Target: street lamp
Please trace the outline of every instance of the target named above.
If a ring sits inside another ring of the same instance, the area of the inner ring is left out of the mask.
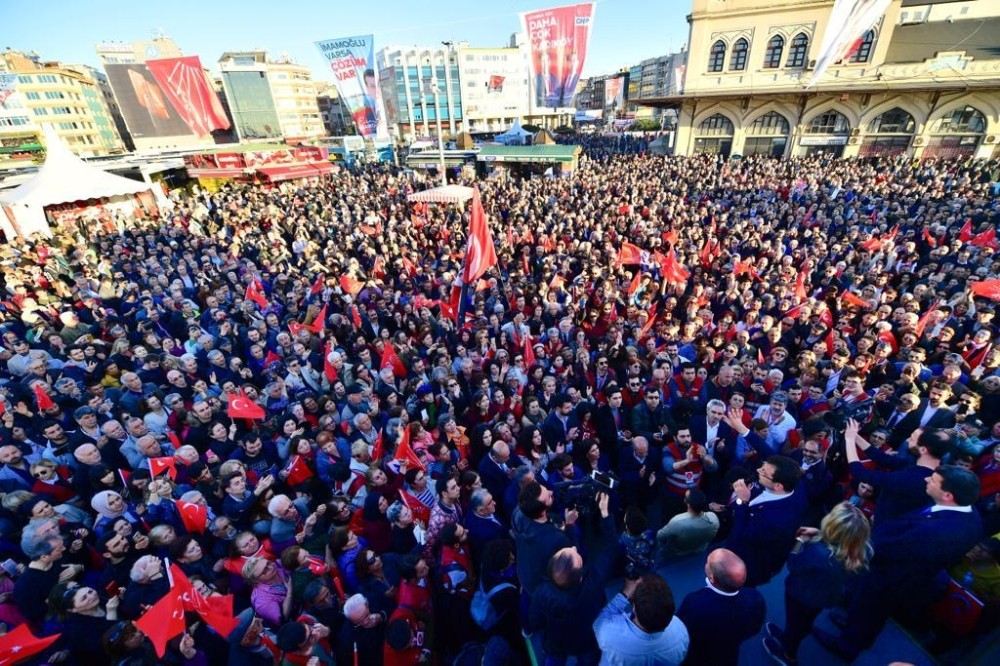
[[[439,88],[436,78],[432,77],[427,77],[423,79],[424,85],[424,94],[431,94],[433,97],[435,110],[437,135],[439,152],[439,168],[441,173],[442,185],[447,186],[447,180],[441,124],[441,110],[439,104]]]

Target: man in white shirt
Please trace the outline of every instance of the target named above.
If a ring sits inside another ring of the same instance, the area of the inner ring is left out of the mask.
[[[788,399],[787,394],[783,391],[776,391],[771,395],[769,405],[761,405],[757,410],[754,416],[767,422],[768,426],[768,434],[766,440],[771,449],[775,451],[781,451],[788,437],[788,433],[796,427],[796,420],[785,409]]]

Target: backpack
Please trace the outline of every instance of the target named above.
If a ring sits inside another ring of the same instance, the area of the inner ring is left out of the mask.
[[[505,589],[512,589],[515,587],[510,583],[506,582],[502,582],[490,589],[487,593],[480,584],[472,599],[470,609],[470,613],[474,621],[479,627],[485,631],[491,630],[501,618],[492,604],[492,599],[496,594]]]

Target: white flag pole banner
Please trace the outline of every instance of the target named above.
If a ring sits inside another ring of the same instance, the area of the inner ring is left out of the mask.
[[[826,27],[813,74],[805,87],[809,88],[817,83],[831,64],[841,60],[856,48],[864,34],[869,30],[881,19],[892,0],[836,0]]]
[[[366,138],[388,137],[387,123],[383,109],[382,100],[375,60],[373,35],[356,36],[315,42],[323,55],[329,61],[339,95],[346,103],[351,113],[351,117],[360,135]]]

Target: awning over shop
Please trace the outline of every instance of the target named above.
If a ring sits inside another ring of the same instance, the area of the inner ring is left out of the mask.
[[[409,202],[434,203],[463,203],[473,197],[473,189],[469,187],[457,185],[447,185],[449,186],[438,187],[411,194],[407,198]]]
[[[488,145],[482,147],[477,156],[477,161],[484,162],[542,163],[571,163],[583,151],[579,145],[541,145],[519,146],[504,146]]]
[[[188,175],[193,178],[237,178],[246,175],[246,170],[242,168],[205,168],[201,169],[188,167],[187,170]]]
[[[272,182],[278,182],[300,178],[315,177],[321,175],[326,172],[321,172],[322,167],[315,163],[308,164],[295,164],[257,168],[256,172],[262,175]]]

